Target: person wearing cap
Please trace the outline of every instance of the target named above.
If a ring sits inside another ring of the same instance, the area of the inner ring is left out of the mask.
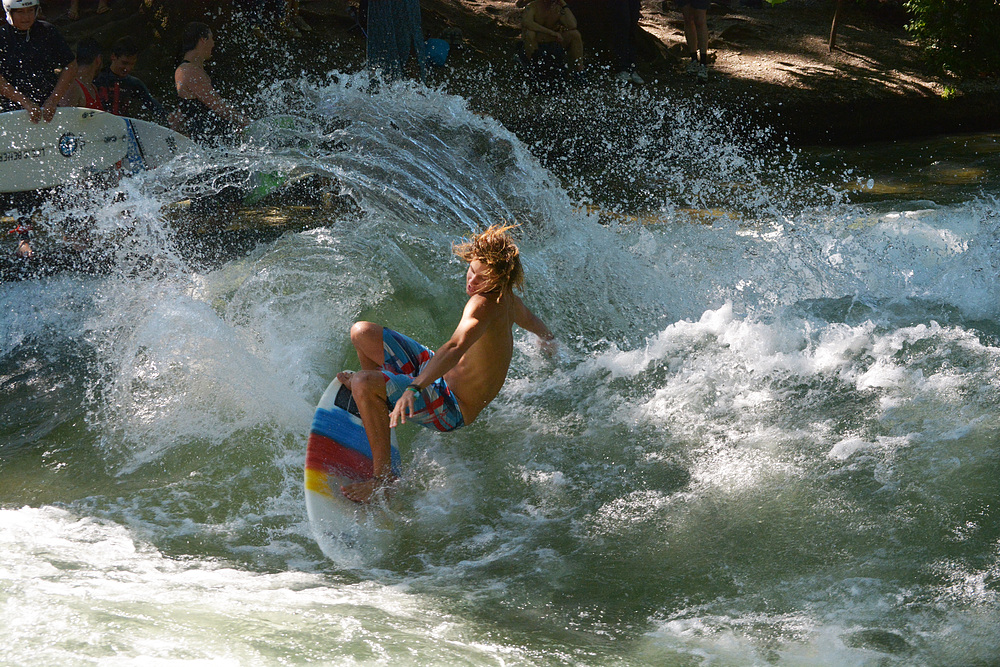
[[[28,110],[31,122],[51,121],[61,100],[77,76],[77,66],[75,56],[55,27],[44,21],[38,20],[39,0],[2,0],[7,21],[0,23],[0,111]]]

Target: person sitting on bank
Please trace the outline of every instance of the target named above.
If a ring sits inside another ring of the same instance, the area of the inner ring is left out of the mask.
[[[77,75],[77,65],[74,54],[54,26],[37,18],[39,11],[39,0],[2,0],[7,21],[0,23],[0,112],[24,108],[28,111],[31,122],[51,121],[59,104]]]
[[[214,89],[211,79],[203,67],[211,55],[214,45],[214,37],[210,27],[203,23],[193,22],[185,28],[182,41],[183,60],[175,72],[175,85],[179,100],[179,105],[188,135],[193,140],[210,145],[218,145],[234,138],[237,132],[250,124],[244,114],[224,100]]]
[[[78,75],[61,101],[59,106],[74,107],[81,107],[99,110],[104,110],[96,88],[94,84],[94,78],[102,65],[101,47],[94,38],[84,38],[78,43],[76,57],[78,68]]]
[[[522,16],[522,36],[525,53],[528,59],[532,58],[541,43],[557,43],[566,50],[570,65],[577,71],[582,71],[583,40],[578,28],[576,19],[564,0],[518,0],[517,7],[527,5]]]
[[[129,36],[124,36],[114,42],[111,48],[109,65],[96,76],[94,83],[104,110],[116,115],[147,120],[170,127],[176,131],[180,129],[179,116],[176,112],[172,115],[153,97],[144,82],[132,74],[136,66],[140,48],[135,39]]]

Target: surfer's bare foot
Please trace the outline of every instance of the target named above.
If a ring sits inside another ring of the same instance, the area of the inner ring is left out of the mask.
[[[355,373],[351,371],[342,371],[336,375],[337,379],[342,385],[346,387],[350,390],[351,388],[351,382]]]
[[[342,486],[341,490],[344,496],[350,500],[359,503],[364,503],[368,502],[375,491],[377,482],[373,479],[365,481]]]
[[[342,486],[341,493],[348,499],[358,503],[367,503],[377,491],[391,488],[393,479],[388,481],[374,478],[367,480]]]

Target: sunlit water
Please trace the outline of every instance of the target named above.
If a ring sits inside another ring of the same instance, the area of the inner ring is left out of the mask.
[[[736,139],[726,119],[675,100],[659,103],[634,92],[636,125],[603,137],[610,156],[620,139],[642,147],[630,158],[596,160],[580,175],[559,156],[581,156],[563,145],[545,167],[499,123],[470,111],[460,97],[404,86],[369,95],[359,79],[299,88],[300,137],[280,133],[227,155],[210,154],[125,182],[126,202],[90,192],[100,234],[138,219],[129,246],[153,262],[120,258],[120,270],[105,277],[67,275],[0,286],[0,663],[14,665],[156,664],[789,665],[989,665],[999,653],[1000,303],[996,294],[998,209],[995,161],[949,190],[900,188],[914,170],[885,173],[863,155],[790,150],[764,128],[754,140]],[[435,346],[448,337],[464,305],[463,264],[449,253],[451,243],[499,219],[518,221],[527,277],[525,299],[560,337],[562,355],[551,361],[520,331],[508,384],[473,426],[445,435],[408,427],[400,432],[406,478],[389,504],[356,512],[357,539],[321,553],[304,512],[302,478],[306,437],[315,403],[335,371],[356,365],[346,332],[355,319],[376,320]],[[161,205],[214,188],[207,175],[238,168],[312,171],[332,177],[353,206],[206,269],[174,248]],[[607,195],[607,182],[631,179],[628,194]]]

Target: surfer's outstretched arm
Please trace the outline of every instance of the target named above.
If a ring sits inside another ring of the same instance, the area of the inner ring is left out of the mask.
[[[543,351],[551,357],[557,350],[555,336],[541,319],[530,310],[517,295],[512,294],[514,313],[514,320],[517,325],[526,330],[534,334],[539,338],[541,345]]]

